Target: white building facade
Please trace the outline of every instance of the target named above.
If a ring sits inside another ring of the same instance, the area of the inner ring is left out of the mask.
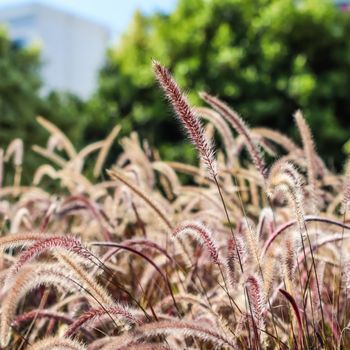
[[[41,55],[43,63],[42,70],[42,76],[44,84],[43,92],[45,93],[51,90],[68,91],[76,94],[82,98],[88,98],[96,87],[98,72],[104,62],[106,50],[109,42],[109,32],[106,27],[63,11],[38,3],[2,8],[0,12],[0,23],[7,26],[12,41],[19,46],[25,46],[35,43],[39,43],[41,47]]]

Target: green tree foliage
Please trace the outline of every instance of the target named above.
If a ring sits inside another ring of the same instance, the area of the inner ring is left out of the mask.
[[[16,131],[16,137],[25,139],[30,133],[32,125],[32,119],[40,99],[39,100],[38,94],[41,84],[38,73],[39,63],[39,59],[38,50],[34,48],[22,49],[8,39],[6,31],[2,28],[0,31],[0,74],[1,78],[0,83],[0,144],[3,146],[8,144],[14,136],[14,131]]]
[[[116,123],[121,123],[125,134],[135,129],[148,138],[151,142],[167,152],[167,156],[184,158],[188,153],[183,148],[173,147],[175,142],[181,143],[182,137],[167,105],[156,87],[150,64],[152,58],[156,58],[169,67],[182,87],[188,89],[191,102],[195,104],[201,103],[197,94],[201,89],[217,94],[237,110],[254,126],[263,125],[292,133],[294,128],[292,115],[298,107],[303,110],[313,130],[320,151],[326,159],[337,154],[341,158],[343,146],[349,136],[350,118],[350,100],[347,95],[350,81],[350,13],[341,12],[331,1],[318,0],[179,0],[176,8],[170,15],[158,14],[147,17],[137,13],[129,29],[118,44],[109,51],[107,63],[101,73],[98,91],[89,104],[89,113],[93,122],[88,136],[99,131],[103,132]]]
[[[28,150],[35,144],[43,145],[47,137],[46,131],[37,125],[36,115],[42,115],[64,130],[68,130],[68,135],[77,143],[81,141],[84,119],[78,119],[85,105],[76,97],[70,94],[52,92],[45,96],[40,93],[41,86],[40,69],[40,47],[32,46],[23,49],[10,40],[5,29],[1,27],[0,32],[0,145],[4,150],[14,138],[21,138],[24,142],[25,154],[24,159],[26,171],[23,178],[28,182],[38,163],[38,157]]]

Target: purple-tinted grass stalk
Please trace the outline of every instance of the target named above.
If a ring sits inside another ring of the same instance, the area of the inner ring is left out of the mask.
[[[339,281],[337,301],[337,318],[338,322],[340,322],[339,318],[340,312],[340,298],[342,286],[342,280],[341,275],[342,277],[343,261],[343,254],[344,254],[343,250],[344,226],[345,226],[347,210],[350,203],[350,163],[349,161],[345,164],[347,164],[347,169],[345,169],[345,178],[343,184],[343,193],[342,208],[341,208],[343,216],[343,221],[342,234],[342,238],[340,244],[339,268],[339,277],[340,275]]]
[[[267,169],[265,163],[258,145],[254,142],[253,138],[249,129],[239,115],[223,102],[217,98],[210,95],[205,92],[201,92],[200,97],[225,118],[231,125],[245,140],[247,149],[252,159],[254,164],[261,175],[264,181],[264,183],[267,178]],[[223,202],[227,218],[231,226],[230,220],[227,211],[224,199],[223,198],[220,187],[215,176],[215,181],[217,185],[221,198]],[[237,251],[242,274],[243,272],[243,268],[240,256],[238,250]],[[263,273],[259,261],[258,261],[260,273],[263,279]],[[273,320],[275,331],[277,335],[277,332],[274,320]],[[241,202],[242,210],[244,211],[244,207],[242,201]],[[251,229],[248,223],[247,223],[249,231]],[[235,241],[232,229],[231,227],[231,232]],[[271,306],[270,307],[271,313],[273,318]]]
[[[99,319],[107,314],[122,317],[125,321],[133,324],[142,325],[143,322],[134,316],[126,307],[119,305],[114,305],[110,306],[106,306],[103,308],[93,308],[88,310],[78,317],[70,326],[65,333],[65,337],[70,337],[74,335],[84,324],[89,323],[95,320]]]
[[[152,200],[146,195],[144,194],[143,190],[134,184],[125,177],[118,169],[107,170],[108,175],[113,179],[117,180],[121,182],[129,188],[138,196],[145,202],[149,205],[149,207],[153,209],[159,217],[164,223],[167,228],[171,230],[174,228],[164,212],[162,210],[159,205]]]
[[[157,79],[166,96],[170,102],[176,114],[184,126],[189,138],[196,148],[200,157],[208,169],[209,173],[214,180],[217,174],[217,166],[212,145],[212,141],[206,138],[200,119],[193,108],[190,105],[185,95],[181,91],[175,80],[173,78],[168,70],[156,61],[153,61],[153,68]]]
[[[227,166],[229,167],[233,166],[234,162],[234,158],[233,153],[235,146],[235,142],[232,135],[229,127],[225,120],[222,118],[220,114],[211,109],[204,107],[197,107],[195,110],[200,116],[202,119],[206,119],[214,125],[220,133],[225,147],[227,158]]]
[[[35,318],[46,318],[53,319],[59,322],[62,322],[67,324],[71,324],[75,321],[65,313],[61,313],[49,310],[41,309],[35,309],[30,311],[23,314],[21,314],[15,317],[11,325],[13,327],[19,326],[21,323],[29,321]]]
[[[58,286],[68,291],[76,287],[65,280],[64,274],[58,267],[54,267],[51,264],[50,267],[39,266],[25,267],[20,271],[6,295],[2,303],[2,311],[0,323],[0,346],[6,347],[10,340],[10,328],[18,303],[22,297],[26,295],[26,293],[42,285],[49,286]],[[66,269],[65,273],[67,273]]]
[[[217,167],[211,142],[206,139],[199,117],[196,114],[191,107],[187,99],[180,89],[168,70],[156,61],[153,61],[153,68],[157,79],[165,94],[169,100],[182,124],[185,126],[186,131],[195,147],[197,148],[199,154],[203,161],[207,166],[211,178],[215,183],[219,193],[230,228],[233,239],[235,239],[227,209],[222,192],[217,179]],[[241,270],[243,273],[243,268],[238,250],[237,252],[239,259]]]
[[[188,222],[176,228],[173,232],[173,237],[179,237],[187,233],[193,236],[206,246],[210,256],[213,263],[217,265],[220,271],[225,286],[223,288],[228,297],[232,306],[233,303],[240,313],[242,312],[239,307],[232,298],[229,293],[228,288],[221,266],[222,262],[220,260],[219,255],[219,251],[215,242],[213,239],[213,235],[211,231],[206,227],[200,223],[196,222]]]
[[[170,283],[168,278],[167,277],[153,261],[153,260],[148,257],[139,251],[127,246],[121,244],[113,243],[101,243],[97,242],[90,245],[101,246],[114,247],[116,248],[123,249],[139,256],[151,264],[157,271],[164,280],[167,285],[170,294],[173,300],[174,305],[178,313],[178,314],[180,318],[180,311],[176,302]]]
[[[129,345],[118,348],[115,350],[170,350],[172,349],[168,346],[163,344],[151,343],[137,343],[133,344],[129,344]]]
[[[239,115],[223,102],[217,98],[210,95],[205,92],[200,93],[200,97],[225,118],[231,125],[245,140],[247,149],[252,159],[254,164],[264,180],[264,183],[267,178],[267,169],[265,163],[258,146],[254,141],[249,129]],[[243,203],[242,206],[243,209]]]
[[[206,246],[210,256],[213,263],[218,265],[220,264],[219,257],[219,252],[216,244],[213,239],[213,235],[211,231],[206,227],[200,223],[196,222],[188,222],[177,227],[173,232],[173,237],[179,237],[187,233],[193,236]]]
[[[305,259],[304,260],[304,266],[306,271],[309,271],[307,263],[305,246],[303,236],[304,230],[309,241],[308,234],[304,219],[305,215],[304,210],[304,198],[301,179],[300,175],[292,163],[281,160],[275,162],[271,168],[267,182],[268,193],[269,197],[274,191],[281,191],[291,202],[294,207],[295,215],[299,228],[300,241]],[[304,308],[305,316],[305,320],[307,320],[306,310]],[[305,290],[309,287],[307,282]]]
[[[227,219],[229,223],[232,236],[235,241],[235,239],[231,222],[229,217],[224,199],[217,178],[217,166],[211,141],[206,138],[202,125],[199,118],[190,105],[187,99],[180,89],[168,70],[156,61],[153,61],[153,68],[157,79],[164,92],[181,122],[185,127],[186,131],[192,142],[195,146],[202,160],[207,167],[210,177],[215,183],[222,201]],[[243,273],[243,268],[238,250],[237,253],[239,259],[241,270]]]
[[[63,250],[76,255],[84,261],[91,263],[93,255],[88,249],[83,246],[81,240],[77,238],[70,236],[53,235],[50,237],[40,239],[24,251],[20,255],[15,264],[12,265],[6,279],[5,285],[7,285],[16,273],[27,263],[31,261],[39,255],[43,253],[48,250]]]
[[[262,257],[266,254],[269,249],[271,245],[277,237],[293,226],[298,224],[298,220],[291,220],[277,227],[265,243],[265,244],[262,251]],[[306,216],[304,219],[305,222],[318,222],[336,226],[339,227],[349,230],[350,230],[350,226],[346,225],[341,222],[328,218],[321,217],[317,216]]]
[[[95,218],[99,224],[102,230],[103,237],[107,240],[111,240],[111,236],[109,230],[105,225],[103,222],[103,217],[99,211],[91,200],[81,195],[73,195],[69,197],[64,201],[63,205],[74,202],[79,205],[81,202],[85,208],[90,211]],[[62,212],[60,212],[59,215],[62,215]]]
[[[42,309],[35,309],[15,317],[10,327],[19,327],[22,323],[38,319],[49,319],[50,321],[59,322],[69,325],[75,321],[65,313],[62,313],[50,310]],[[85,328],[81,327],[80,329],[84,334],[84,336],[88,337],[90,341],[94,340],[92,336]]]
[[[202,160],[207,166],[211,179],[214,181],[219,193],[230,228],[231,234],[234,241],[236,241],[231,222],[223,195],[217,177],[217,168],[213,150],[210,141],[206,139],[199,117],[194,112],[186,98],[182,93],[180,89],[168,70],[157,62],[153,60],[153,66],[156,77],[159,83],[173,107],[178,117],[185,127],[186,131],[190,137],[191,141],[195,145]],[[257,161],[257,166],[260,170],[264,178],[266,177],[265,165],[262,159],[256,150],[256,147],[253,147],[254,161]],[[237,245],[235,244],[237,254],[239,262],[242,274],[243,272],[243,267]],[[248,137],[250,141],[252,139]],[[227,121],[231,122],[230,119]]]
[[[282,289],[279,289],[279,291],[287,300],[291,305],[296,316],[297,321],[299,329],[299,342],[300,350],[303,349],[303,332],[302,321],[300,313],[296,301],[295,303],[295,299],[286,291]]]
[[[223,347],[227,347],[231,349],[236,349],[237,347],[235,342],[231,339],[222,334],[213,327],[208,328],[208,325],[203,325],[199,322],[179,321],[175,320],[173,321],[163,321],[150,323],[137,327],[130,338],[130,343],[144,337],[153,337],[163,335],[172,335],[172,334],[188,336],[192,336],[211,343],[218,348]],[[115,345],[111,344],[104,349],[106,350],[110,350],[114,349]]]
[[[264,295],[263,286],[262,281],[258,278],[254,276],[249,276],[246,282],[250,302],[252,315],[254,320],[255,324],[259,331],[264,330],[265,326],[264,314],[266,310],[266,299]]]
[[[156,243],[148,240],[131,240],[129,241],[124,241],[122,246],[115,243],[105,242],[92,242],[91,245],[98,245],[110,247],[114,247],[116,248],[106,255],[105,259],[109,259],[112,255],[117,253],[121,249],[126,249],[130,246],[141,244],[147,247],[156,249],[165,255],[170,261],[174,262],[181,271],[184,272],[181,266],[167,254],[166,250],[157,245]],[[205,290],[201,280],[199,276],[197,275],[199,281],[203,292],[206,298],[209,305],[211,305],[210,299],[208,297]],[[170,281],[168,281],[170,295],[176,307],[175,299],[170,286]],[[146,317],[148,317],[147,313],[143,308],[138,302],[137,300],[134,300],[141,309],[145,313]],[[140,257],[147,257],[137,250],[131,249],[134,254],[140,253],[143,255]],[[162,275],[156,267],[156,265],[153,265],[158,272]],[[129,296],[133,298],[130,294]],[[129,294],[126,290],[127,294]]]
[[[70,350],[84,350],[87,348],[79,342],[75,340],[65,338],[61,338],[57,336],[53,337],[45,338],[41,340],[28,347],[28,350],[48,350],[46,349],[55,350],[63,350],[61,349]]]
[[[316,164],[315,147],[310,129],[303,116],[300,110],[295,113],[294,117],[302,139],[306,161],[307,161],[307,168],[308,182],[310,187],[311,209],[313,214],[317,214],[317,207],[318,207],[317,203],[318,199],[317,192],[317,186],[316,182],[317,172],[315,166]]]
[[[223,102],[217,98],[212,96],[205,92],[201,92],[200,97],[225,118],[239,134],[243,136],[246,142],[246,146],[249,153],[258,171],[265,180],[267,177],[267,171],[265,163],[261,155],[260,149],[259,149],[257,144],[253,140],[253,138],[250,131],[238,114],[234,111],[227,105]]]
[[[1,147],[0,150],[0,188],[4,187],[3,186],[4,169],[4,151]]]
[[[307,167],[308,183],[310,187],[311,209],[313,214],[318,214],[318,204],[317,183],[316,156],[315,147],[310,129],[303,116],[300,110],[295,113],[294,117],[302,139],[305,155],[307,163]],[[319,284],[316,265],[311,245],[310,239],[305,222],[304,221],[304,226],[308,242],[310,249],[312,264],[314,271],[320,304],[320,308],[321,312],[323,328],[323,334],[325,337],[325,322],[323,310],[322,301]],[[316,242],[318,236],[316,234]]]

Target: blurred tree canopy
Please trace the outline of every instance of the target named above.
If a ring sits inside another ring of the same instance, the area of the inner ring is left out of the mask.
[[[82,101],[77,97],[67,93],[52,92],[45,96],[41,93],[40,64],[40,52],[36,47],[20,48],[9,40],[4,29],[0,31],[0,147],[4,147],[15,137],[23,138],[27,149],[34,144],[42,144],[48,135],[35,121],[36,115],[42,115],[61,128],[78,147],[104,137],[115,124],[121,124],[123,134],[127,135],[134,129],[161,151],[162,155],[168,159],[194,160],[195,156],[192,148],[184,138],[181,128],[155,82],[151,66],[152,58],[158,59],[172,71],[182,88],[188,92],[192,104],[202,104],[197,92],[204,90],[219,96],[237,110],[251,126],[268,126],[297,137],[292,116],[297,108],[301,108],[312,128],[319,151],[329,165],[340,165],[346,148],[350,151],[350,142],[344,146],[349,137],[350,123],[350,101],[348,94],[350,77],[350,13],[340,11],[332,1],[320,0],[180,0],[172,13],[147,16],[136,13],[130,26],[119,42],[108,51],[106,63],[100,73],[97,91],[88,101]],[[30,152],[26,152],[25,161],[28,175],[34,170],[39,158]]]
[[[202,104],[196,92],[203,90],[218,95],[240,113],[251,126],[266,126],[293,134],[295,130],[292,115],[297,108],[301,108],[312,128],[319,151],[329,164],[334,157],[338,165],[343,156],[342,151],[349,136],[350,124],[350,101],[348,94],[350,77],[350,14],[340,11],[330,0],[179,0],[176,8],[170,15],[160,14],[145,16],[137,12],[132,23],[119,44],[109,50],[107,62],[100,75],[98,91],[88,103],[87,112],[91,121],[85,132],[87,137],[100,137],[116,123],[122,123],[124,135],[135,129],[146,137],[168,157],[190,158],[192,153],[181,145],[185,144],[181,131],[160,91],[156,86],[151,67],[151,59],[156,58],[171,69],[182,88],[189,91],[190,101],[195,104]]]
[[[78,117],[86,105],[72,94],[52,92],[45,96],[39,93],[42,86],[40,75],[40,48],[34,46],[23,48],[10,40],[5,28],[0,28],[0,147],[5,149],[14,138],[21,138],[24,142],[25,151],[24,162],[26,171],[23,175],[25,180],[29,180],[38,163],[39,158],[27,150],[36,143],[42,145],[47,138],[47,132],[38,125],[36,121],[37,115],[42,115],[64,130],[68,130],[68,135],[78,143],[81,141],[84,120]]]

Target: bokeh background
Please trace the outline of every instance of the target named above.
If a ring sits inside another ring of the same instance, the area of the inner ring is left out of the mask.
[[[293,121],[293,113],[301,107],[313,131],[318,151],[331,169],[339,170],[350,150],[350,1],[320,0],[120,0],[84,0],[0,1],[0,147],[5,147],[13,139],[19,137],[25,141],[24,179],[29,180],[41,157],[30,150],[34,144],[43,144],[47,138],[46,132],[36,122],[36,115],[42,115],[62,129],[78,148],[104,138],[116,123],[121,125],[123,136],[135,131],[160,151],[162,158],[195,162],[195,156],[155,82],[151,67],[151,58],[156,58],[171,69],[180,85],[187,91],[192,104],[202,105],[197,92],[204,90],[219,96],[240,113],[250,126],[266,126],[286,133],[297,140],[297,136]]]

